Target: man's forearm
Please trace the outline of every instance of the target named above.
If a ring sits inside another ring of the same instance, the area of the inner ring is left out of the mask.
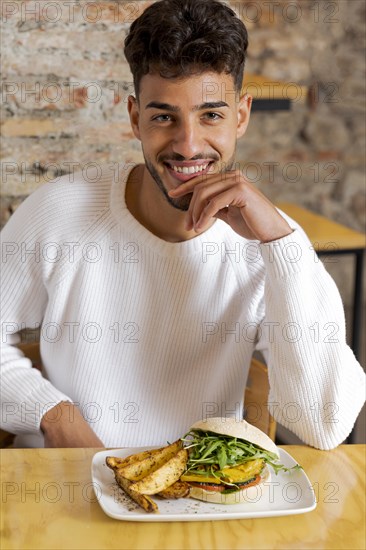
[[[41,430],[44,435],[45,447],[55,447],[59,448],[72,447],[103,447],[103,444],[83,417],[78,408],[70,402],[61,402],[47,412],[43,417],[41,423]]]
[[[364,402],[365,377],[363,371],[346,342],[345,323],[341,298],[334,282],[316,257],[309,241],[298,231],[278,242],[261,246],[266,268],[265,307],[265,317],[261,327],[261,340],[256,348],[265,352],[269,367],[270,394],[269,398],[275,419],[302,439],[305,443],[324,450],[336,447],[348,436]]]

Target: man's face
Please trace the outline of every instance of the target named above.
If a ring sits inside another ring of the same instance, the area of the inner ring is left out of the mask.
[[[132,127],[137,138],[141,141],[146,167],[151,177],[170,204],[181,210],[188,210],[191,194],[178,199],[173,199],[168,196],[168,191],[177,187],[183,182],[197,176],[212,173],[225,172],[233,167],[237,138],[244,134],[249,120],[250,102],[239,98],[235,91],[233,79],[229,74],[207,72],[182,79],[166,79],[156,74],[147,74],[141,79],[139,103],[130,96],[129,101],[129,109]]]

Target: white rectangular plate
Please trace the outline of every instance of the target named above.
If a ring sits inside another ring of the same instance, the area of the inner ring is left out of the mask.
[[[316,506],[315,494],[310,481],[303,470],[296,470],[292,472],[279,472],[276,476],[271,468],[271,481],[257,487],[257,494],[245,503],[230,505],[214,504],[188,498],[173,500],[167,500],[152,496],[159,506],[159,513],[147,513],[130,499],[116,484],[113,471],[107,467],[105,460],[107,456],[124,457],[147,449],[143,448],[132,448],[102,451],[94,455],[92,463],[92,476],[93,486],[100,505],[105,513],[112,518],[128,521],[155,522],[170,521],[205,521],[269,517],[300,514],[312,511]],[[284,449],[279,449],[280,462],[290,468],[297,463]]]

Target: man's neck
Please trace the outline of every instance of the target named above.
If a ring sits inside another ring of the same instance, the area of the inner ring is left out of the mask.
[[[136,166],[130,173],[126,185],[125,199],[128,209],[138,222],[153,234],[162,239],[169,242],[182,242],[196,237],[199,234],[192,230],[188,231],[185,229],[186,213],[177,209],[170,205],[150,175],[144,164]],[[209,227],[205,227],[202,232],[206,231]]]

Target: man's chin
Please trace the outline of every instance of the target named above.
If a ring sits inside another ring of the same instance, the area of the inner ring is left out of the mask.
[[[178,199],[172,199],[165,191],[164,194],[166,198],[170,205],[177,209],[181,211],[188,211],[190,204],[192,196],[192,193],[186,195]]]
[[[186,195],[177,199],[174,199],[170,197],[162,179],[155,168],[145,157],[145,165],[153,179],[162,193],[168,203],[173,207],[181,211],[188,211],[190,203],[192,197],[192,193]]]

